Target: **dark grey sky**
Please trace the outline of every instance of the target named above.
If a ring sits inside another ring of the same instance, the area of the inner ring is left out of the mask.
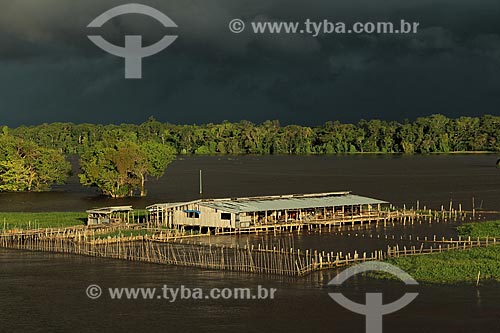
[[[174,44],[159,54],[143,60],[143,80],[124,80],[124,60],[105,53],[87,39],[87,24],[104,11],[128,1],[78,0],[0,0],[0,123],[12,126],[61,121],[104,123],[142,122],[152,115],[161,121],[176,123],[198,123],[247,120],[258,122],[268,119],[278,119],[283,123],[314,125],[330,120],[357,121],[362,118],[403,119],[438,113],[450,116],[500,114],[500,0],[317,0],[313,1],[275,0],[238,1],[234,0],[145,0],[140,2],[161,10],[178,24],[178,29],[166,29],[152,19],[135,15],[128,15],[113,19],[97,32],[114,44],[123,44],[124,34],[142,35],[151,44],[167,33],[180,36]],[[323,20],[355,22],[384,20],[397,22],[401,19],[420,21],[420,29],[418,35],[327,35],[316,38],[302,35],[254,35],[250,33],[231,34],[226,26],[232,18],[241,18],[248,22],[254,20]]]

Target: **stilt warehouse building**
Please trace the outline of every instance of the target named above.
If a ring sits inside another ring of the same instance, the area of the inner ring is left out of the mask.
[[[329,193],[305,194],[223,199],[202,199],[189,202],[157,204],[148,207],[150,222],[172,228],[181,227],[202,227],[228,229],[237,229],[254,227],[298,224],[302,225],[308,223],[317,224],[354,221],[368,221],[380,219],[383,212],[388,210],[388,202],[356,195],[346,192],[333,192]]]

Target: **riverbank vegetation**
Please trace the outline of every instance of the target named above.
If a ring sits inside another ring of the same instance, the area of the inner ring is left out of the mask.
[[[455,250],[433,254],[396,258],[388,260],[389,263],[394,264],[404,270],[419,282],[423,282],[439,284],[450,284],[467,283],[472,284],[477,282],[479,271],[481,280],[487,280],[500,282],[500,245],[494,245],[487,247],[475,248],[464,250]],[[459,234],[463,237],[479,238],[492,237],[500,237],[500,221],[490,221],[467,224],[458,228]]]
[[[294,155],[317,154],[374,153],[394,153],[417,154],[465,152],[500,152],[500,116],[447,118],[441,114],[418,118],[412,122],[403,122],[372,120],[362,120],[355,124],[345,124],[338,122],[330,122],[314,127],[293,125],[281,126],[278,121],[266,121],[258,125],[248,122],[195,125],[176,125],[159,122],[152,118],[142,124],[102,125],[62,123],[45,124],[36,126],[23,126],[12,129],[4,126],[0,134],[0,191],[36,191],[49,190],[52,184],[65,182],[71,169],[64,156],[76,155],[80,157],[81,173],[78,178],[83,185],[98,187],[104,195],[118,198],[136,195],[146,196],[146,178],[162,176],[170,162],[179,154],[183,155],[290,154]]]
[[[474,238],[481,237],[479,238],[492,237],[500,237],[500,221],[485,221],[487,222],[482,222],[466,224],[457,228],[460,236],[466,237],[470,237]]]
[[[423,282],[435,284],[443,284],[476,283],[479,271],[481,280],[492,280],[500,282],[500,245],[494,245],[488,247],[463,250],[454,250],[435,254],[396,258],[388,260],[389,263],[394,264],[408,273],[419,282]]]
[[[100,141],[86,148],[80,155],[80,163],[81,173],[79,177],[82,185],[99,187],[103,194],[116,198],[131,196],[135,195],[146,196],[146,180],[148,176],[159,178],[163,175],[167,167],[175,158],[176,152],[172,146],[152,141],[137,143],[133,140],[128,141],[116,136],[114,141],[104,142]],[[64,183],[70,175],[71,166],[64,156],[62,149],[48,148],[58,144],[52,143],[47,147],[40,146],[34,139],[19,138],[10,133],[6,127],[0,135],[0,192],[29,192],[49,190],[51,185]]]
[[[76,226],[81,225],[85,225],[85,221],[87,220],[87,214],[83,212],[52,212],[36,213],[14,212],[0,212],[0,229],[10,230],[11,229],[23,229],[46,228],[56,228]]]
[[[53,183],[60,184],[64,182],[70,173],[70,165],[65,159],[63,155],[57,150],[46,147],[42,147],[32,141],[22,139],[4,134],[0,136],[0,191],[20,192],[29,191],[39,191],[48,190]]]
[[[334,120],[319,126],[312,127],[293,125],[281,126],[279,121],[266,121],[260,124],[243,121],[236,123],[225,122],[218,124],[194,125],[177,125],[160,122],[152,118],[142,124],[102,125],[62,123],[46,124],[35,126],[23,126],[13,129],[6,129],[15,136],[35,143],[44,147],[56,148],[65,154],[76,154],[81,155],[99,143],[107,147],[111,146],[118,142],[133,142],[138,143],[153,142],[172,146],[177,154],[297,154],[382,153],[400,153],[417,154],[483,151],[500,152],[500,117],[489,115],[478,117],[463,117],[451,119],[439,114],[426,117],[421,117],[412,122],[383,121],[378,119],[362,120],[355,124],[345,124]]]

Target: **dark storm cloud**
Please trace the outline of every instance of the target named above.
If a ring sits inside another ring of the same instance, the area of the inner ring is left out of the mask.
[[[163,121],[196,123],[246,119],[259,122],[268,119],[279,119],[284,123],[315,124],[333,119],[348,121],[376,117],[399,120],[434,113],[443,113],[451,116],[496,113],[500,98],[500,7],[499,1],[438,0],[402,1],[347,0],[337,1],[259,0],[240,2],[232,0],[143,1],[167,14],[179,25],[179,29],[166,30],[156,22],[145,17],[131,15],[113,19],[96,32],[114,43],[121,44],[125,34],[142,34],[147,43],[153,43],[166,33],[178,34],[180,39],[163,52],[143,61],[144,80],[123,80],[124,60],[107,54],[88,41],[86,25],[101,12],[127,1],[0,0],[2,4],[0,15],[0,122],[12,125],[57,121],[94,122],[140,122],[152,115]],[[226,25],[233,18],[243,18],[246,22],[314,19],[351,22],[385,20],[397,22],[401,19],[420,21],[421,25],[418,35],[340,36],[273,35],[231,34]]]

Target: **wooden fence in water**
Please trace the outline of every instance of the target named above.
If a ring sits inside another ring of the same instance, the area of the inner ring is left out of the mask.
[[[61,231],[61,232],[0,234],[0,246],[6,248],[62,253],[162,264],[208,269],[290,276],[303,276],[319,270],[337,268],[360,262],[407,256],[429,254],[452,250],[458,250],[499,244],[497,238],[445,240],[413,238],[411,242],[419,245],[389,245],[386,250],[380,250],[369,252],[357,252],[349,253],[294,249],[292,244],[268,244],[227,246],[216,244],[204,244],[188,239],[173,236],[169,238],[146,236],[115,237],[106,239],[87,239],[76,232]]]

